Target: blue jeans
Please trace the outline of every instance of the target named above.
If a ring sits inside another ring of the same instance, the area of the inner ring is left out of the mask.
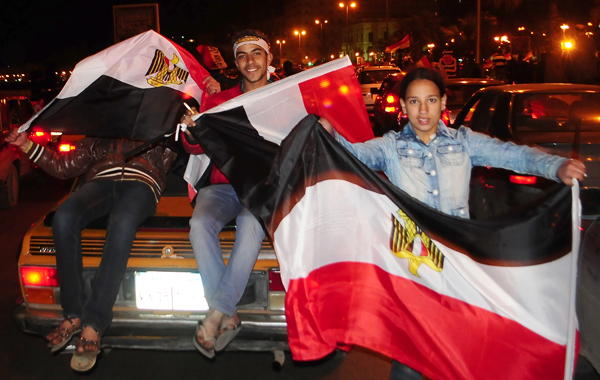
[[[390,376],[390,380],[422,380],[422,374],[415,370],[398,361],[394,360],[392,362],[392,367]]]
[[[196,203],[190,223],[190,238],[203,284],[207,301],[209,306],[229,316],[233,315],[236,310],[236,306],[242,296],[261,247],[265,234],[259,222],[240,202],[232,186],[228,184],[219,184],[202,188],[197,195]],[[223,261],[219,238],[219,233],[226,223],[236,217],[236,238],[227,266]]]
[[[156,212],[156,200],[152,189],[145,183],[134,181],[93,180],[85,184],[58,207],[52,222],[61,295],[61,303],[66,317],[81,318],[83,324],[94,328],[102,335],[112,322],[112,308],[117,296],[122,278],[124,274],[137,229],[144,220]],[[109,215],[105,243],[100,264],[93,280],[91,293],[87,299],[83,275],[81,237],[81,232],[90,222],[105,215]]]

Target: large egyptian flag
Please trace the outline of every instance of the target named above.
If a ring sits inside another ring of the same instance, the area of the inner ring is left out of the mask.
[[[185,178],[191,186],[196,185],[209,163],[208,157],[222,170],[243,174],[252,173],[237,191],[242,194],[254,192],[255,186],[261,184],[270,171],[273,160],[280,143],[297,123],[309,114],[321,115],[339,126],[339,132],[351,142],[366,141],[374,136],[371,128],[358,81],[349,58],[347,56],[288,77],[239,96],[201,114],[195,116],[197,127],[189,129],[202,143],[207,155],[191,156],[187,168]],[[248,136],[240,140],[239,136]],[[212,145],[217,149],[209,149]]]
[[[472,221],[443,214],[415,200],[366,167],[343,148],[317,122],[317,116],[305,117],[281,144],[268,177],[251,192],[238,191],[246,205],[262,218],[272,239],[287,291],[286,312],[290,347],[295,360],[314,360],[324,357],[335,349],[358,345],[377,351],[402,362],[434,379],[570,379],[575,355],[576,325],[574,298],[578,237],[577,233],[579,209],[578,198],[570,202],[571,192],[567,186],[561,186],[531,207],[505,218],[483,221]],[[220,167],[236,188],[242,190],[253,173],[249,164],[243,171],[236,170],[234,162]],[[228,126],[213,119],[204,126],[216,133]],[[210,139],[203,143],[207,151],[227,149],[219,146],[218,139]],[[238,137],[244,141],[251,141],[248,135]]]
[[[119,43],[83,60],[77,64],[71,76],[58,96],[28,122],[21,127],[20,132],[29,129],[99,137],[117,138],[124,137],[139,140],[149,140],[174,128],[182,114],[184,101],[192,105],[197,105],[201,102],[204,86],[202,82],[208,74],[190,53],[168,39],[151,30]]]

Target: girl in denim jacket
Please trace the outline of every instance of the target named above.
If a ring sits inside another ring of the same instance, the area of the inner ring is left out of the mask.
[[[499,140],[477,132],[463,126],[457,129],[449,128],[440,120],[446,103],[445,84],[438,72],[428,68],[417,68],[406,75],[400,85],[400,101],[403,113],[408,116],[409,122],[401,132],[390,132],[380,138],[376,138],[363,143],[350,143],[337,133],[326,119],[320,119],[321,124],[348,150],[371,169],[384,172],[392,183],[422,202],[447,214],[468,218],[469,181],[472,166],[498,167],[524,174],[540,176],[572,186],[572,179],[584,180],[585,167],[582,162],[544,153],[538,149]]]

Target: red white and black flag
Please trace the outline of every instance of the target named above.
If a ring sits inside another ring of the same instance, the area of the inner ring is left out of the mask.
[[[20,128],[20,132],[30,129],[100,137],[116,138],[123,137],[145,141],[174,129],[183,112],[183,102],[187,101],[191,105],[200,104],[203,94],[203,79],[209,75],[189,52],[154,31],[147,31],[117,44],[83,60],[77,64],[71,76],[58,96],[29,121]]]
[[[398,360],[434,379],[567,379],[572,375],[576,344],[576,320],[574,312],[574,296],[578,239],[578,216],[578,198],[570,202],[570,188],[560,186],[535,207],[502,219],[472,221],[443,214],[415,200],[366,167],[333,139],[317,122],[317,116],[311,115],[302,120],[276,150],[273,168],[266,178],[263,170],[255,179],[250,154],[242,160],[238,152],[257,147],[258,133],[222,133],[238,122],[233,119],[221,120],[215,115],[200,122],[211,132],[195,134],[207,151],[232,151],[231,161],[222,157],[214,160],[237,190],[242,200],[264,223],[272,239],[287,290],[286,303],[289,343],[295,360],[316,360],[337,349],[356,345],[363,346]],[[265,164],[270,159],[265,155],[256,161]]]
[[[207,155],[191,156],[187,168],[185,178],[192,187],[197,183],[208,163],[207,156],[221,169],[227,167],[232,171],[243,173],[255,173],[246,179],[242,189],[238,189],[238,194],[252,191],[254,184],[260,184],[270,171],[273,159],[279,144],[299,121],[309,114],[319,114],[339,126],[338,131],[351,142],[362,142],[374,137],[354,69],[348,57],[344,57],[288,77],[234,98],[195,117],[197,126],[189,129],[199,140]],[[249,136],[248,140],[236,138],[240,135]],[[226,151],[218,148],[227,145]],[[216,149],[209,148],[215,145]]]

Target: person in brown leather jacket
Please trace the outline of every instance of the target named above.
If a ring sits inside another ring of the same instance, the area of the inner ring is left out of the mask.
[[[64,311],[64,321],[46,336],[51,352],[56,352],[66,346],[74,334],[81,332],[70,366],[77,371],[87,371],[93,367],[100,349],[100,339],[112,320],[112,310],[127,263],[138,226],[147,218],[154,215],[159,198],[166,185],[166,174],[176,156],[175,152],[163,146],[152,147],[129,160],[125,160],[124,155],[144,143],[127,139],[85,138],[77,142],[75,151],[65,154],[61,154],[33,142],[27,138],[27,134],[13,130],[5,140],[22,149],[35,164],[51,175],[62,179],[71,178],[84,174],[86,182],[56,209],[52,222],[61,295],[61,305]],[[92,221],[107,214],[108,220],[105,243],[100,264],[93,281],[89,299],[84,292],[85,284],[82,274],[81,231]]]

